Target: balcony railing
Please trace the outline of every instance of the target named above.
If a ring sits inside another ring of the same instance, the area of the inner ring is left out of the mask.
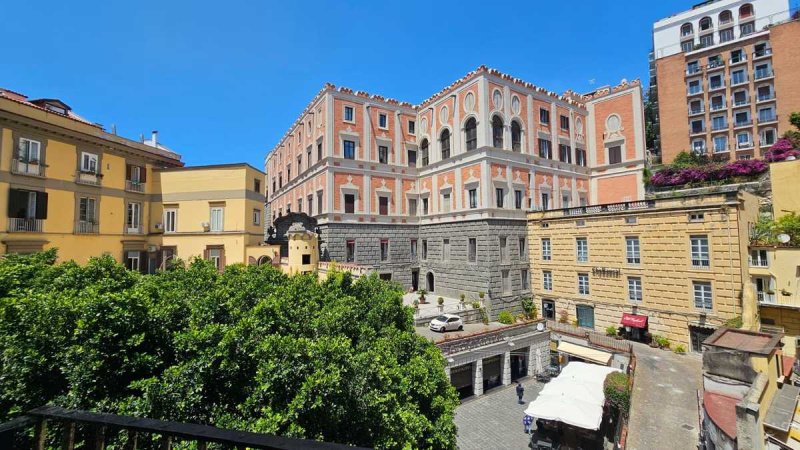
[[[744,56],[736,58],[734,57],[730,58],[729,63],[732,65],[742,63],[747,61],[747,58]]]
[[[566,208],[558,210],[552,210],[556,216],[560,211],[562,216],[574,216],[600,213],[607,212],[618,212],[622,211],[647,209],[655,207],[655,201],[649,200],[644,200],[640,201],[637,201],[599,205],[575,207],[571,208]]]
[[[740,99],[738,100],[734,98],[732,102],[733,102],[734,107],[745,106],[750,104],[750,101],[749,96],[748,98]]]
[[[686,72],[687,75],[691,75],[700,73],[702,69],[701,68],[700,66],[689,66],[686,71]]]
[[[713,151],[715,153],[720,153],[727,152],[729,149],[727,145],[723,145],[725,146],[714,146]]]
[[[42,232],[43,226],[43,219],[27,218],[8,218],[8,232]]]
[[[715,131],[727,129],[729,127],[726,121],[722,123],[713,123],[712,126],[712,131]]]
[[[716,60],[718,61],[713,61],[709,62],[706,66],[708,70],[711,70],[719,68],[723,68],[725,65],[724,61],[720,60]]]
[[[689,88],[687,91],[687,95],[695,95],[702,94],[703,91],[701,87],[696,87],[698,88]]]
[[[749,257],[749,263],[751,267],[768,267],[768,260],[765,258],[755,258],[755,259],[751,257],[750,259]]]
[[[778,120],[776,114],[773,114],[769,115],[759,115],[758,118],[758,123],[763,123],[774,122]]]
[[[727,107],[726,103],[717,104],[713,104],[713,102],[711,106],[711,111],[716,111],[724,109]]]
[[[102,174],[94,172],[89,172],[79,171],[76,176],[76,182],[82,184],[100,186],[102,182]]]
[[[702,107],[698,108],[693,108],[695,109],[689,108],[689,115],[696,115],[701,114],[705,112],[705,109]]]
[[[770,69],[766,69],[762,70],[758,70],[755,72],[754,79],[758,80],[761,79],[772,77],[774,75],[774,71]]]
[[[753,120],[751,119],[747,119],[749,120],[737,121],[734,123],[734,127],[738,128],[739,127],[743,127],[750,126],[753,124]]]
[[[705,125],[700,127],[693,127],[690,129],[690,133],[692,134],[696,134],[705,133],[706,129]]]
[[[11,166],[11,172],[15,174],[24,175],[28,175],[40,177],[45,177],[45,170],[46,166],[42,163],[38,161],[28,161],[17,159],[13,159]]]
[[[767,48],[767,49],[758,50],[753,52],[753,58],[759,58],[768,56],[772,54],[772,50],[771,48]]]
[[[764,291],[758,291],[757,294],[757,299],[759,303],[774,304],[776,303],[776,299],[774,294],[770,294]]]
[[[769,93],[771,94],[759,95],[758,94],[757,101],[758,102],[763,102],[771,100],[775,98],[775,94],[773,93]]]
[[[747,141],[745,142],[737,142],[737,150],[748,150],[753,148],[753,142],[751,141]]]
[[[126,234],[142,234],[144,229],[140,226],[138,227],[134,227],[126,226],[125,230]]]
[[[82,221],[78,220],[75,225],[75,234],[95,234],[99,232],[99,224],[95,222],[91,221]]]
[[[737,86],[742,84],[746,84],[749,80],[748,77],[744,76],[744,77],[738,79],[734,78],[731,78],[731,86]]]
[[[126,181],[125,188],[127,191],[134,192],[143,193],[145,189],[145,184],[139,181],[127,180]]]

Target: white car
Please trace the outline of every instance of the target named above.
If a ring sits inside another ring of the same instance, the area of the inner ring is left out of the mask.
[[[457,315],[453,314],[443,314],[433,319],[430,323],[429,328],[434,331],[443,332],[451,330],[463,330],[463,322],[461,318]]]

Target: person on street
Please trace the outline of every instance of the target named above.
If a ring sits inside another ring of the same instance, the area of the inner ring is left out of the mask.
[[[533,421],[533,417],[530,416],[526,414],[523,418],[523,420],[524,430],[526,434],[529,434],[531,430],[531,425]]]
[[[516,389],[516,393],[518,397],[518,402],[519,404],[523,404],[524,387],[522,386],[520,382],[517,382]]]

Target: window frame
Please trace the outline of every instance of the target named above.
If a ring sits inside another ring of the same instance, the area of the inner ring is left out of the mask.
[[[224,206],[211,206],[209,214],[210,219],[209,222],[209,232],[220,232],[224,231]],[[219,221],[218,219],[219,226],[215,228],[215,211],[219,216]]]
[[[643,284],[641,276],[627,276],[628,290],[628,301],[638,302],[643,302]]]
[[[690,235],[690,252],[691,266],[696,269],[707,269],[711,267],[711,250],[708,235]]]
[[[550,238],[541,238],[540,243],[541,247],[541,255],[542,261],[552,261],[552,244]]]
[[[178,208],[164,208],[164,227],[164,233],[177,233],[177,222]]]

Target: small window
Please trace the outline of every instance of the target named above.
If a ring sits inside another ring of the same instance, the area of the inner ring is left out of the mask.
[[[355,141],[345,140],[343,142],[343,154],[344,158],[349,159],[355,159]]]
[[[708,238],[706,235],[694,235],[690,237],[691,255],[692,267],[706,268],[710,266],[710,254]]]
[[[345,106],[344,109],[344,121],[350,122],[354,122],[354,108],[351,106]]]
[[[378,197],[379,203],[379,214],[385,216],[389,214],[389,197],[384,196],[380,196]]]
[[[628,216],[630,217],[625,217],[625,223],[628,224],[636,224],[637,222],[637,218],[632,216]]]
[[[449,213],[451,209],[451,197],[450,192],[442,194],[441,212],[444,213]]]
[[[640,277],[628,277],[628,300],[633,301],[642,302],[642,281]]]
[[[475,150],[477,147],[477,123],[475,118],[469,118],[465,125],[465,132],[466,146],[467,150]]]
[[[589,295],[590,291],[589,286],[589,277],[588,273],[578,273],[578,293],[581,295]]]
[[[521,282],[521,286],[523,290],[525,290],[529,289],[529,277],[528,275],[529,273],[527,269],[521,269],[520,274]]]
[[[428,215],[429,211],[429,199],[427,198],[423,198],[422,201],[422,215]]]
[[[259,209],[253,209],[253,224],[256,225],[260,225],[261,221],[261,210]]]
[[[389,259],[389,240],[387,239],[383,239],[380,243],[380,257],[381,261],[388,261]]]
[[[502,288],[504,293],[510,293],[512,289],[511,287],[510,276],[509,270],[503,270],[501,271],[502,283]]]
[[[427,260],[428,256],[428,244],[427,240],[422,240],[422,260]]]
[[[519,256],[521,260],[527,259],[527,243],[526,238],[522,237],[521,236],[518,240],[519,248]]]
[[[577,227],[581,227],[585,226],[585,220],[581,219],[580,220],[576,220],[576,225]]]
[[[608,148],[609,160],[609,164],[618,164],[622,162],[622,155],[621,146],[614,146]]]
[[[82,172],[95,174],[98,173],[98,155],[86,152],[82,152],[81,167]]]
[[[576,238],[576,256],[577,262],[588,262],[589,256],[588,242],[587,238],[583,237],[578,237],[580,238]]]
[[[379,128],[386,129],[388,128],[388,118],[386,114],[382,113],[381,112],[378,116],[378,124]]]
[[[549,125],[550,123],[550,112],[549,110],[544,108],[540,108],[540,123],[544,125]]]
[[[415,134],[415,121],[413,120],[409,120],[408,123],[408,133],[411,134]]]
[[[378,149],[378,156],[379,162],[383,164],[387,164],[388,163],[388,159],[389,151],[388,146],[379,146]]]
[[[307,265],[311,264],[311,255],[309,254],[304,254],[300,257],[302,258],[301,264],[302,262],[302,265]]]
[[[417,256],[417,251],[418,241],[415,239],[411,239],[410,242],[410,252],[411,258],[412,260],[416,260]]]
[[[704,213],[690,213],[688,217],[689,217],[689,222],[703,222],[704,220]]]
[[[550,291],[552,291],[553,287],[552,282],[552,272],[550,271],[542,271],[543,290]]]
[[[468,241],[468,261],[471,262],[476,262],[477,260],[477,239],[475,238],[469,238]]]
[[[355,212],[355,195],[353,194],[345,194],[344,197],[345,209],[345,213],[352,214]]]
[[[501,263],[508,263],[509,261],[509,255],[507,238],[505,237],[500,237],[499,239],[500,243],[500,247]]]
[[[442,160],[448,159],[450,156],[450,131],[446,129],[441,132],[440,139],[441,154]]]
[[[417,215],[417,200],[413,198],[409,198],[411,199],[408,199],[408,210],[409,216],[414,217]]]
[[[254,192],[261,193],[261,182],[259,179],[255,179],[254,182]]]
[[[356,242],[353,240],[350,240],[346,241],[346,262],[353,262],[355,261],[356,249]]]
[[[521,190],[516,190],[514,191],[515,195],[515,209],[522,209],[523,201],[523,191]]]
[[[640,242],[638,237],[633,236],[629,237],[626,237],[626,256],[627,264],[632,265],[639,265],[641,261],[640,248]]]
[[[709,310],[713,308],[712,291],[711,282],[705,282],[693,281],[693,288],[694,306],[699,309]]]
[[[224,227],[224,207],[212,207],[210,210],[210,231],[215,232],[219,232],[223,231]],[[289,210],[289,206],[287,206],[287,213]]]
[[[499,208],[503,208],[504,206],[504,189],[502,188],[496,188],[496,207]]]
[[[443,239],[443,246],[442,257],[443,261],[449,261],[450,259],[450,240],[448,239]]]
[[[568,116],[561,115],[560,118],[560,126],[561,130],[568,131],[570,130],[570,121]]]
[[[547,159],[552,159],[553,155],[552,154],[552,144],[550,140],[546,139],[542,139],[538,139],[539,149],[539,157]]]
[[[477,197],[477,189],[469,189],[468,191],[469,203],[469,208],[472,209],[476,209],[478,204]]]

